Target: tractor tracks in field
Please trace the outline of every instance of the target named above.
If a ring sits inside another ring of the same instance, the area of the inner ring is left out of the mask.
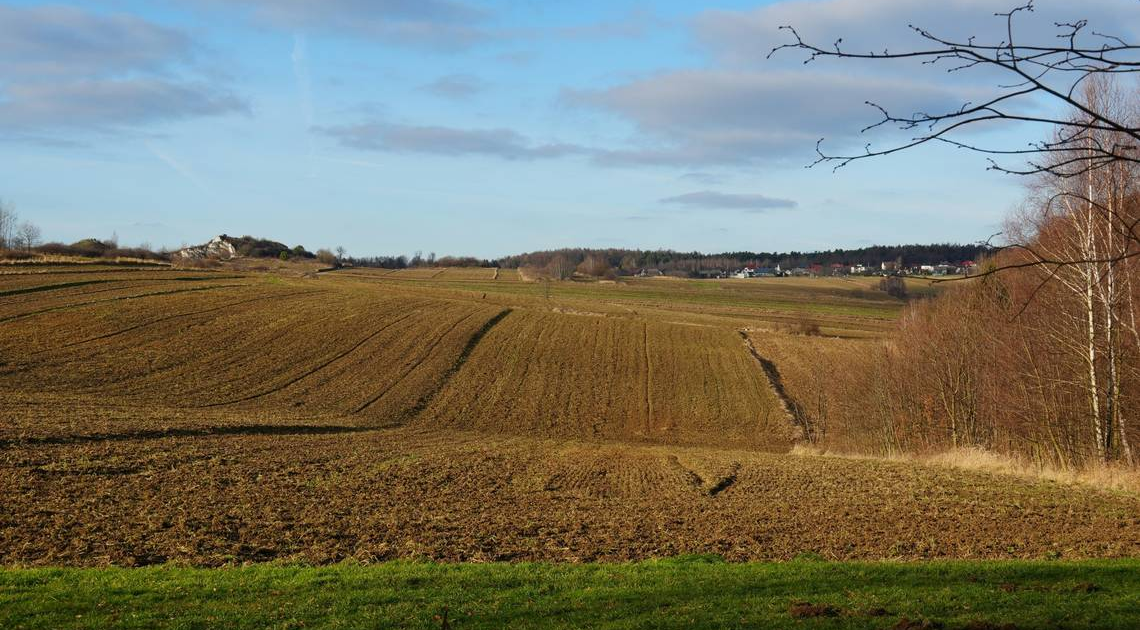
[[[745,330],[738,330],[740,335],[749,352],[759,364],[789,423],[799,430],[801,440],[808,442],[814,441],[815,436],[814,428],[807,415],[799,405],[787,392],[784,386],[778,369],[774,362],[761,355],[752,342]]]
[[[51,284],[26,287],[0,291],[0,298],[16,296],[33,293],[47,292],[98,284],[124,283],[161,282],[194,281],[240,279],[240,276],[196,277],[153,278],[137,279],[133,278],[127,279],[120,278],[81,280]],[[93,291],[81,292],[80,295],[87,295],[124,288],[129,288],[129,283],[127,287],[115,287]]]
[[[112,279],[97,279],[93,280],[86,280],[36,286],[0,291],[0,298],[25,294],[50,291],[78,287],[95,284],[103,284],[113,282],[127,282],[126,280]]]
[[[411,374],[428,359],[442,341],[462,323],[475,315],[479,311],[473,311],[458,320],[432,342],[409,366],[406,370],[378,393],[353,410],[352,414],[359,414],[383,399],[390,391]],[[461,364],[484,333],[500,319],[510,312],[510,309],[505,309],[474,334],[462,352],[456,363]],[[436,393],[450,378],[452,371],[459,369],[454,364],[444,376],[444,380],[436,389],[422,397],[405,416],[413,417],[419,413]]]
[[[649,349],[649,345],[648,324],[643,322],[643,347],[646,370],[644,390],[645,423],[644,432],[646,438],[650,437],[652,429],[652,418],[653,414],[651,380],[652,382],[652,374],[651,359]]]
[[[33,356],[47,352],[73,347],[93,342],[107,339],[164,322],[184,317],[192,317],[230,308],[251,302],[275,300],[326,292],[322,290],[314,290],[312,291],[302,291],[270,296],[262,296],[237,301],[206,309],[184,313],[173,314],[155,319],[119,330],[62,345],[57,348],[50,348],[33,353]]]
[[[169,428],[152,430],[139,430],[121,433],[101,433],[78,435],[35,436],[0,439],[0,449],[19,447],[47,445],[65,445],[177,438],[243,436],[300,436],[329,435],[370,432],[376,429],[368,427],[329,425],[263,424],[243,424],[208,427]]]
[[[0,318],[0,323],[31,317],[42,314],[100,304],[176,294],[180,293],[206,291],[227,288],[250,286],[246,284],[224,284],[201,287],[196,287],[185,289],[177,289],[110,298],[63,305],[18,314]]]
[[[679,470],[691,487],[711,498],[715,498],[736,483],[741,467],[739,462],[733,460],[727,474],[717,477],[716,481],[709,484],[700,474],[681,463],[677,455],[670,455],[666,458],[670,465]]]
[[[358,341],[347,349],[322,362],[316,366],[290,379],[283,383],[253,394],[222,402],[208,404],[199,406],[199,408],[205,408],[229,405],[257,399],[283,390],[317,373],[350,354],[389,328],[419,313],[421,309],[416,309],[387,323]]]
[[[720,478],[713,486],[709,488],[708,493],[709,497],[715,497],[723,492],[733,485],[737,480],[741,465],[737,462],[733,462],[730,473]]]
[[[408,417],[414,418],[429,406],[466,362],[484,336],[499,322],[513,311],[509,308],[505,308],[485,322],[468,340],[452,365],[441,376],[435,386],[428,392],[424,394],[408,412]]]

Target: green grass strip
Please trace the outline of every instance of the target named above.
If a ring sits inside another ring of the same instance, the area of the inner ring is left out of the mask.
[[[0,628],[442,628],[472,628],[690,628],[694,627],[893,628],[905,617],[917,628],[998,628],[1133,628],[1140,627],[1140,560],[949,562],[912,563],[848,562],[725,563],[714,557],[687,557],[625,564],[446,564],[395,562],[372,565],[343,564],[323,567],[267,565],[214,569],[172,567],[85,569],[0,569]]]

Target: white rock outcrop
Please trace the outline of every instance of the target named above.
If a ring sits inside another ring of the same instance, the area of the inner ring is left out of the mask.
[[[210,259],[227,260],[239,257],[238,252],[225,234],[214,237],[206,244],[183,248],[174,253],[174,257],[190,260]]]

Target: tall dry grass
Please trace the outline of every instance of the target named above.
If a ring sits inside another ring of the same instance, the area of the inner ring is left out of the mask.
[[[1140,494],[1140,470],[1120,464],[1092,464],[1079,468],[1062,469],[1032,462],[1020,457],[995,452],[977,447],[958,448],[925,455],[905,453],[878,456],[834,451],[800,443],[794,446],[790,453],[799,456],[906,462],[963,470],[983,472],[1039,481],[1045,480],[1063,484],[1122,491]]]

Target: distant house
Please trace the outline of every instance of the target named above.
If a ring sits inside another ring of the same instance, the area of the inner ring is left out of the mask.
[[[656,268],[643,268],[635,275],[638,277],[658,277],[664,275],[660,269]]]
[[[754,264],[750,264],[732,273],[730,277],[737,278],[778,277],[785,275],[785,273],[778,264],[776,267],[762,267]]]
[[[718,269],[701,269],[696,271],[696,275],[701,278],[723,278],[728,275],[722,270]]]

